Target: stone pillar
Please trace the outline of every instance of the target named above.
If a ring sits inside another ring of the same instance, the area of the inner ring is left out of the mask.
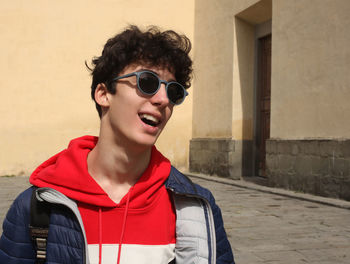
[[[252,162],[253,162],[251,150],[251,146],[252,142],[247,140],[236,140],[229,138],[197,138],[190,141],[190,160],[189,167],[191,172],[195,172],[229,178],[236,179],[240,179],[242,175],[245,176],[252,176]]]

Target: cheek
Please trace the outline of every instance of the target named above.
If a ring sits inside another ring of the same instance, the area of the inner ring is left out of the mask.
[[[171,106],[171,108],[170,106],[168,110],[167,108],[166,115],[166,121],[169,122],[167,121],[171,118],[173,111],[173,106]]]
[[[125,100],[114,100],[112,105],[110,107],[110,118],[112,119],[113,123],[116,123],[121,125],[125,124],[126,126],[134,121],[135,114],[134,108],[130,102],[124,99]]]
[[[172,107],[169,111],[169,115],[168,120],[171,118],[173,111]]]

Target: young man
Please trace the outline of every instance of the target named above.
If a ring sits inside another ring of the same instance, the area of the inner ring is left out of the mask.
[[[28,189],[17,198],[8,213],[3,225],[3,234],[0,241],[0,263],[34,263],[35,259],[42,259],[42,263],[153,263],[234,263],[231,248],[224,229],[221,213],[209,191],[191,182],[188,178],[172,167],[170,163],[156,148],[154,144],[171,116],[175,105],[181,104],[186,97],[192,70],[192,62],[189,56],[191,45],[189,39],[172,31],[162,32],[154,27],[143,32],[135,26],[130,26],[126,30],[107,41],[101,56],[93,60],[91,96],[95,102],[101,121],[99,137],[86,136],[72,140],[66,149],[52,157],[37,168],[30,177],[31,184],[35,186]],[[48,205],[51,211],[47,241],[39,240],[32,241],[30,234],[31,198],[33,191],[37,200]]]

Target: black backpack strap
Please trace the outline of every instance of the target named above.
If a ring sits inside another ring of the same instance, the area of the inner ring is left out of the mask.
[[[36,264],[41,264],[45,263],[46,259],[46,254],[47,240],[49,228],[50,212],[50,204],[44,201],[39,201],[36,196],[36,188],[34,188],[31,198],[30,226],[29,227],[30,234],[34,244],[36,251]]]

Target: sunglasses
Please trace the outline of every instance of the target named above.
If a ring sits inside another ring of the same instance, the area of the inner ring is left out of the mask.
[[[185,89],[180,83],[173,81],[168,82],[164,80],[159,79],[159,78],[154,72],[143,70],[145,71],[134,72],[121,76],[114,78],[112,82],[125,78],[133,76],[137,76],[137,87],[143,94],[148,95],[153,95],[157,93],[162,83],[164,83],[168,99],[172,103],[176,105],[181,104],[184,100],[188,93]]]

